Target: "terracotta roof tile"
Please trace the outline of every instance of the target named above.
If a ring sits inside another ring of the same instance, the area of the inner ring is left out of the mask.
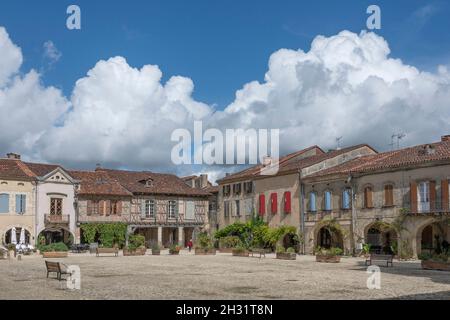
[[[348,162],[313,174],[307,177],[320,177],[339,174],[363,173],[388,170],[397,168],[421,165],[433,162],[440,162],[442,161],[450,163],[450,141],[443,141],[441,142],[415,146],[398,150],[361,157]]]
[[[20,160],[12,159],[0,159],[0,178],[3,179],[22,180],[27,181],[31,181],[35,180],[34,174],[25,166],[23,164]]]
[[[169,174],[156,173],[145,171],[138,172],[134,171],[116,170],[99,168],[95,171],[105,172],[109,177],[115,179],[125,188],[134,194],[163,194],[185,196],[207,196],[211,194],[203,190],[190,187],[181,179],[175,175]],[[150,179],[150,185],[145,183]]]
[[[82,195],[99,195],[122,196],[132,196],[132,193],[123,187],[117,180],[110,177],[107,173],[99,171],[92,172],[86,171],[69,171],[69,174],[76,179],[80,181],[80,188],[77,192],[77,194]]]
[[[41,177],[46,175],[54,170],[59,167],[63,168],[59,165],[51,164],[35,163],[23,162],[36,176]]]

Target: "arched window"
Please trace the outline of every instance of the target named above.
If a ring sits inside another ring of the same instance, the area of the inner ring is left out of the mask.
[[[392,184],[388,184],[384,186],[384,205],[387,206],[392,206],[394,205],[393,192],[393,186]]]
[[[325,191],[324,196],[324,210],[327,211],[331,211],[332,209],[332,196],[331,191]]]
[[[309,211],[311,212],[315,212],[317,211],[316,202],[316,196],[315,192],[310,192],[309,197]]]
[[[364,207],[367,208],[373,208],[373,190],[371,186],[368,186],[364,188]]]
[[[347,188],[343,190],[342,195],[342,209],[350,209],[351,207],[351,189],[349,188]]]

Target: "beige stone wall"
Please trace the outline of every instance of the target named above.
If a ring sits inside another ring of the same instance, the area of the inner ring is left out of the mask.
[[[217,222],[219,225],[219,229],[224,227],[237,221],[244,222],[250,220],[252,216],[255,211],[256,207],[255,196],[255,192],[249,193],[244,192],[244,182],[248,182],[251,180],[246,180],[244,181],[237,182],[221,185],[219,187],[218,199],[217,218]],[[242,183],[241,192],[239,195],[233,194],[233,185],[238,183]],[[231,185],[231,194],[228,196],[224,196],[223,191],[223,185]],[[227,200],[230,204],[230,209],[231,211],[228,217],[225,216],[224,208],[225,206],[224,204]],[[239,200],[240,207],[239,208],[240,212],[240,216],[235,215],[237,211],[236,204],[236,200]],[[245,205],[246,201],[253,203],[250,210],[246,210]]]
[[[30,241],[33,245],[36,241],[35,228],[35,187],[32,182],[9,180],[4,180],[0,179],[0,193],[5,193],[9,194],[9,213],[0,213],[0,232],[1,242],[3,243],[5,239],[5,233],[13,227],[25,228],[30,234]],[[26,195],[26,212],[23,214],[17,214],[15,207],[16,206],[15,199],[16,194],[22,194]]]

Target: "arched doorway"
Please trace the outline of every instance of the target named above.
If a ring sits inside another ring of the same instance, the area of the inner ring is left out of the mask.
[[[337,230],[333,231],[326,227],[323,227],[319,229],[317,236],[317,246],[321,247],[322,248],[328,249],[332,247],[339,248],[343,249],[343,239],[342,234],[338,231]]]
[[[5,234],[5,244],[11,244],[13,239],[13,228],[10,228]],[[20,242],[20,238],[22,230],[22,228],[20,227],[16,227],[15,230],[15,238],[16,244],[19,244]],[[24,233],[25,239],[24,244],[30,244],[31,236],[30,232],[28,230],[24,229]]]
[[[73,244],[73,236],[68,230],[61,228],[57,228],[51,229],[49,228],[44,230],[40,233],[38,238],[41,245],[44,244],[48,245],[49,244],[62,242],[69,246]]]
[[[397,238],[397,234],[393,228],[387,223],[375,223],[367,228],[366,237],[366,243],[370,245],[370,252],[372,253],[397,254],[397,249],[398,243]]]
[[[419,229],[417,232],[417,243],[418,247],[417,250],[417,254],[423,253],[438,254],[442,253],[444,251],[448,250],[448,244],[450,241],[450,227],[446,221],[435,221],[437,222],[432,222]]]

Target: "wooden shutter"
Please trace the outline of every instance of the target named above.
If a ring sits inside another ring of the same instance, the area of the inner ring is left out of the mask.
[[[373,208],[373,192],[371,187],[368,187],[367,190],[367,208]]]
[[[442,209],[448,211],[449,207],[449,180],[442,180],[441,183],[441,193]]]
[[[259,212],[260,216],[263,216],[265,213],[265,195],[263,194],[262,193],[259,197]]]
[[[429,182],[430,194],[430,209],[432,210],[436,209],[436,181],[431,181]]]
[[[285,200],[284,205],[284,212],[287,213],[291,213],[291,193],[292,192],[289,191],[285,192],[284,199]]]
[[[93,208],[92,209],[93,201],[91,200],[87,200],[87,204],[86,213],[88,216],[92,214]]]
[[[392,206],[393,204],[393,189],[392,185],[385,185],[384,188],[384,205],[387,206]]]
[[[272,214],[276,214],[277,212],[277,206],[278,208],[277,199],[277,193],[272,193],[271,196],[271,210]]]
[[[414,181],[410,183],[410,204],[411,212],[413,213],[417,213],[418,209],[418,205],[417,188],[417,183]]]
[[[117,215],[121,215],[122,213],[122,201],[120,200],[118,200],[116,204],[116,213]]]

